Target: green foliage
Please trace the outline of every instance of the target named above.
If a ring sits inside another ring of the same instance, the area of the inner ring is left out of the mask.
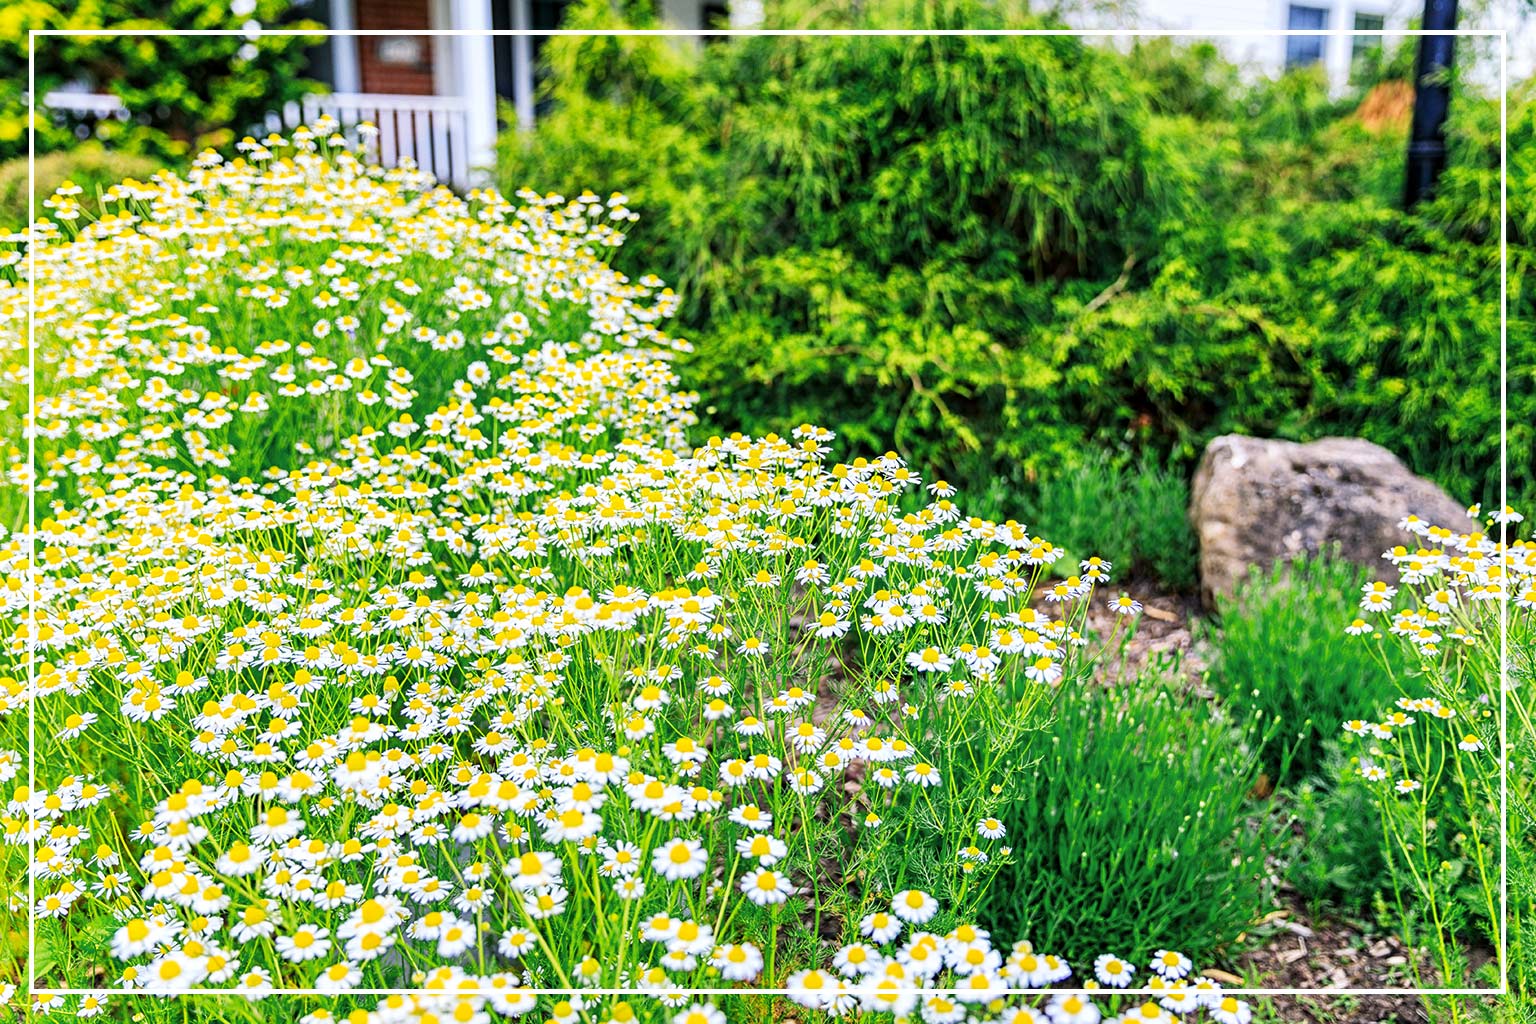
[[[1033,533],[1050,538],[1069,553],[1062,563],[1074,566],[1080,558],[1094,555],[1111,561],[1117,580],[1131,575],[1154,578],[1167,588],[1183,592],[1192,591],[1197,580],[1197,542],[1188,518],[1189,486],[1181,473],[1160,467],[1145,457],[1135,465],[1099,452],[1055,474],[1032,481],[996,480],[982,505],[991,515],[1019,517]]]
[[[1511,987],[1529,1003],[1536,1003],[1536,826],[1530,818],[1528,806],[1511,817],[1511,840],[1504,845],[1509,859],[1509,893],[1510,977]],[[1526,732],[1524,747],[1512,745],[1527,769],[1534,767],[1532,736]],[[1520,777],[1528,780],[1532,777],[1527,774]]]
[[[1027,936],[1041,948],[1100,948],[1143,963],[1157,948],[1160,936],[1178,935],[1182,949],[1197,958],[1230,944],[1272,906],[1265,886],[1264,853],[1275,840],[1252,815],[1248,794],[1260,776],[1258,762],[1237,728],[1223,720],[1212,704],[1181,692],[1181,686],[1151,678],[1121,692],[1081,686],[1064,692],[1041,759],[1022,771],[1018,794],[1005,815],[1013,859],[993,882],[987,925],[999,933]]]
[[[112,185],[127,179],[145,179],[161,168],[159,162],[147,157],[115,152],[95,143],[87,143],[69,150],[39,156],[35,162],[36,215],[48,214],[40,204],[65,182],[71,181],[83,189],[83,198],[88,209],[96,209],[89,197],[98,196]],[[28,160],[24,157],[0,163],[0,230],[26,224],[29,215],[28,176]]]
[[[1147,170],[1151,147],[1138,143],[1131,83],[1120,65],[1076,38],[752,38],[710,48],[692,60],[655,40],[559,39],[549,44],[554,111],[532,140],[509,137],[502,145],[502,175],[509,186],[622,188],[636,208],[652,212],[627,248],[677,285],[701,345],[687,372],[716,397],[718,421],[783,431],[815,415],[862,448],[898,448],[933,466],[983,468],[1005,458],[1031,465],[1065,461],[1082,434],[1027,398],[1049,392],[1060,378],[1065,349],[1045,337],[1016,337],[1020,325],[1053,319],[1052,281],[1081,279],[1087,267],[1124,261],[1126,245],[1151,235],[1157,202]],[[958,3],[909,11],[887,2],[847,23],[868,25],[909,14],[916,26],[956,20],[998,27],[1039,23]],[[602,15],[580,7],[573,25]]]
[[[1527,634],[1511,646],[1511,671],[1517,692],[1524,697],[1509,701],[1508,746],[1508,813],[1503,847],[1508,860],[1508,891],[1509,981],[1512,992],[1517,993],[1532,1019],[1536,1019],[1536,729],[1529,695],[1536,684],[1536,639]]]
[[[1156,40],[1123,53],[1068,38],[757,38],[692,49],[660,39],[562,38],[549,43],[548,113],[531,136],[507,135],[499,159],[503,185],[623,191],[644,218],[617,261],[626,271],[658,273],[680,290],[686,331],[697,347],[684,372],[715,403],[703,410],[716,428],[783,432],[806,420],[836,428],[852,449],[897,450],[924,468],[971,486],[1004,473],[1049,476],[1097,448],[1148,454],[1185,469],[1213,434],[1234,431],[1301,439],[1349,432],[1383,443],[1466,500],[1491,498],[1497,475],[1498,214],[1496,104],[1467,92],[1453,103],[1453,166],[1438,200],[1406,215],[1400,203],[1405,124],[1376,93],[1365,111],[1331,97],[1319,76],[1298,74],[1249,86],[1207,47]],[[1536,346],[1530,325],[1531,214],[1511,220],[1511,478],[1515,493],[1536,492],[1532,471]],[[921,6],[883,0],[852,9],[773,4],[771,27],[1021,27],[1047,24],[1019,7],[961,0]],[[1536,181],[1535,106],[1516,95],[1510,116],[1511,190]],[[1375,57],[1360,80],[1393,84],[1407,51]],[[610,5],[592,0],[573,9],[571,26],[614,25]],[[632,23],[651,24],[649,6],[629,5]]]
[[[1127,61],[1151,111],[1168,116],[1187,116],[1202,120],[1217,120],[1229,109],[1231,96],[1241,87],[1238,67],[1222,57],[1216,45],[1207,41],[1184,41],[1171,37],[1137,37],[1128,52]]]
[[[1358,567],[1336,560],[1302,558],[1251,574],[1234,598],[1220,602],[1221,628],[1212,637],[1217,652],[1211,679],[1220,696],[1241,718],[1280,723],[1276,734],[1260,745],[1266,770],[1276,779],[1289,784],[1321,771],[1328,742],[1338,737],[1341,724],[1392,702],[1401,692],[1393,680],[1408,677],[1410,660],[1398,643],[1377,633],[1353,638],[1344,629],[1358,613],[1357,600],[1367,574]]]
[[[224,146],[241,137],[270,111],[320,87],[304,79],[305,49],[318,39],[304,36],[155,36],[162,29],[239,30],[251,25],[304,29],[320,27],[296,17],[294,0],[255,0],[249,13],[236,14],[234,4],[189,0],[18,0],[0,7],[0,160],[12,159],[27,152],[28,31],[35,30],[128,29],[140,34],[117,36],[37,36],[35,51],[36,86],[40,96],[66,85],[119,96],[130,115],[126,121],[109,118],[84,122],[62,111],[41,110],[35,115],[38,153],[69,147],[81,138],[92,137],[118,151],[145,154],[169,162],[208,146]]]
[[[1358,769],[1339,753],[1336,743],[1325,743],[1324,765],[1317,776],[1301,780],[1294,788],[1279,794],[1283,809],[1293,817],[1294,841],[1284,853],[1286,880],[1316,911],[1330,911],[1355,919],[1370,917],[1376,900],[1391,887],[1382,835],[1374,826],[1378,815],[1376,799],[1358,777]]]

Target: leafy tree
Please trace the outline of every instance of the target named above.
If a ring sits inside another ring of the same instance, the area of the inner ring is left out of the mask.
[[[314,37],[245,35],[204,37],[154,35],[163,29],[252,30],[260,27],[311,28],[319,25],[298,18],[302,5],[289,0],[83,0],[50,3],[40,0],[15,0],[0,8],[0,160],[26,153],[28,31],[48,29],[118,29],[144,33],[119,36],[49,36],[35,40],[35,75],[39,96],[68,84],[120,97],[130,116],[124,122],[111,117],[85,123],[58,111],[38,111],[36,117],[39,152],[69,147],[79,138],[93,136],[117,151],[142,153],[170,161],[210,145],[224,145],[242,135],[268,112],[319,87],[303,79],[306,46],[314,44]]]

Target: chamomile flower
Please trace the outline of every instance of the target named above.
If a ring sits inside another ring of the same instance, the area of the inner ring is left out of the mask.
[[[1052,1024],[1097,1024],[1101,1017],[1101,1013],[1096,1005],[1087,997],[1076,994],[1055,995],[1045,1006],[1045,1012]]]
[[[330,951],[332,945],[329,929],[306,923],[300,926],[290,933],[279,935],[274,944],[278,953],[283,959],[293,963],[300,963],[325,957]]]
[[[653,870],[669,881],[685,880],[695,878],[704,872],[709,864],[707,852],[698,840],[673,839],[652,851],[651,865]]]
[[[939,907],[938,900],[921,890],[909,889],[897,893],[892,900],[892,913],[903,922],[918,925],[924,924],[938,912]]]
[[[788,879],[783,873],[765,868],[743,874],[738,887],[752,903],[761,906],[780,904],[786,901],[793,891]]]
[[[1150,967],[1157,975],[1166,980],[1177,981],[1188,975],[1192,969],[1192,963],[1189,958],[1178,952],[1164,949],[1156,951]]]
[[[762,953],[758,947],[750,943],[720,945],[710,954],[709,962],[719,970],[723,979],[734,982],[754,980],[761,972],[764,961]]]

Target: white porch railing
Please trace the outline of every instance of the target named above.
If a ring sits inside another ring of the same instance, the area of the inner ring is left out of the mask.
[[[472,184],[467,103],[460,97],[366,93],[314,94],[285,105],[282,110],[268,113],[264,124],[251,129],[284,132],[329,113],[347,130],[362,122],[370,122],[378,128],[378,135],[369,143],[370,157],[385,166],[393,166],[406,156],[440,180],[462,190]],[[126,119],[128,112],[116,95],[60,91],[45,95],[43,106],[84,121],[109,117]]]
[[[100,94],[62,90],[46,93],[43,99],[43,105],[47,108],[83,117],[113,117],[126,120],[128,113],[120,98],[112,94]]]
[[[460,189],[469,187],[471,174],[467,105],[461,97],[372,93],[336,93],[311,95],[267,116],[267,129],[277,131],[290,130],[325,113],[337,119],[346,131],[365,121],[378,127],[378,135],[369,143],[370,156],[384,166],[393,166],[406,156],[440,180]]]

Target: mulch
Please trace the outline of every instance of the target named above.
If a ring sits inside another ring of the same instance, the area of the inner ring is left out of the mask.
[[[1252,987],[1309,989],[1346,988],[1359,989],[1412,988],[1415,984],[1409,962],[1409,952],[1397,937],[1370,932],[1354,922],[1311,918],[1301,900],[1287,893],[1287,906],[1249,934],[1255,945],[1238,953],[1229,968],[1230,972],[1249,979]],[[1273,997],[1265,1001],[1274,1019],[1312,1024],[1426,1024],[1431,1020],[1419,998],[1408,995],[1350,995],[1333,997]]]

